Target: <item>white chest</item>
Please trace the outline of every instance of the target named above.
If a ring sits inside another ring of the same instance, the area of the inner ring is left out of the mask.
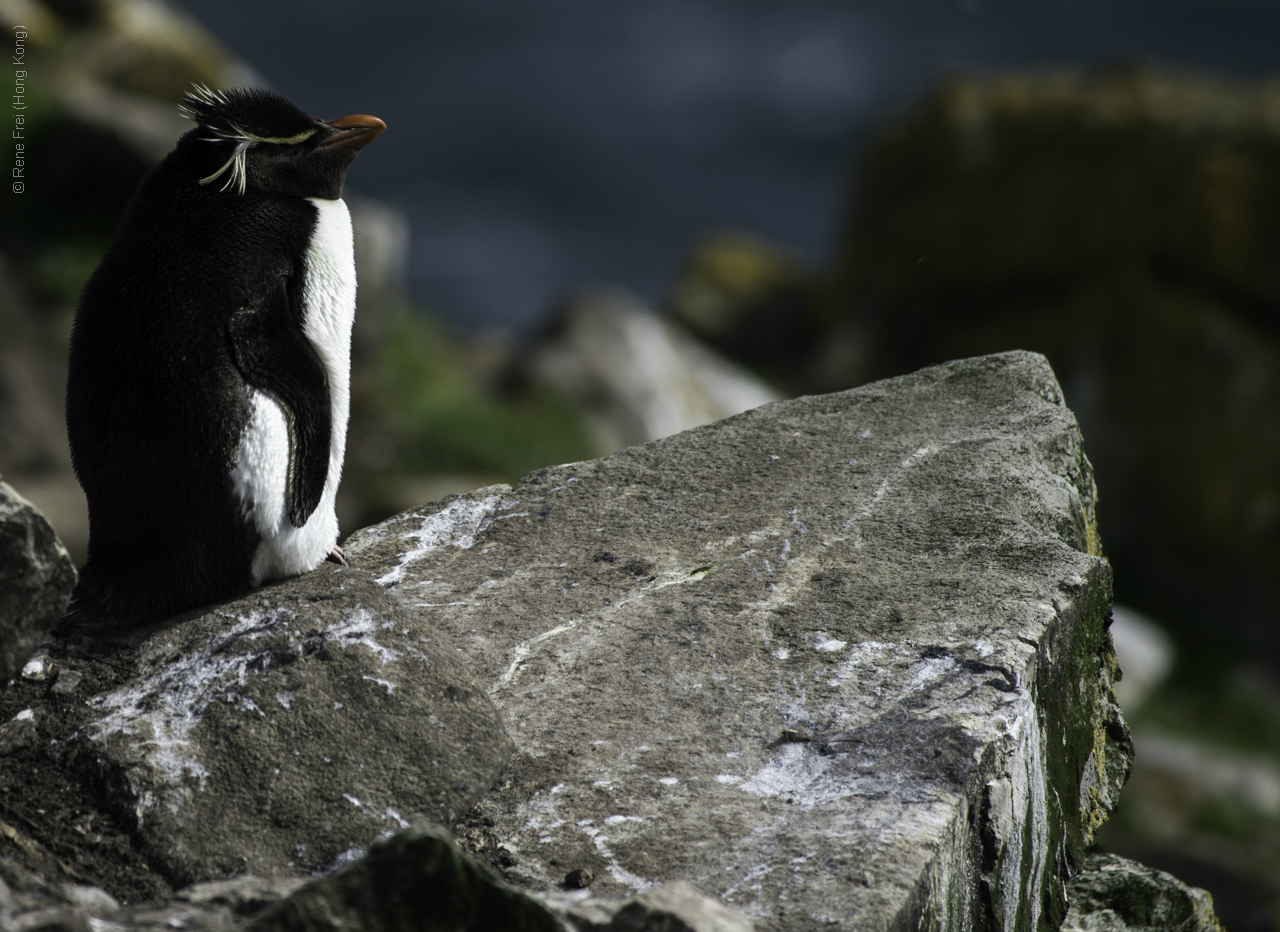
[[[352,228],[349,211],[342,200],[309,199],[319,213],[304,265],[305,334],[319,356],[328,374],[331,404],[331,434],[328,471],[320,503],[302,527],[296,529],[289,520],[285,503],[290,450],[285,414],[273,399],[250,388],[251,417],[240,442],[232,479],[246,515],[262,537],[253,559],[252,584],[309,571],[322,562],[338,539],[338,527],[334,504],[341,475],[350,402],[350,341],[355,309],[356,287]]]

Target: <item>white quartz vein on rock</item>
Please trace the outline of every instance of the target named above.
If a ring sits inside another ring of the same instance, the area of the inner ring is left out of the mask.
[[[326,631],[327,636],[335,640],[339,639],[363,645],[380,658],[381,665],[399,659],[399,653],[380,644],[373,635],[378,629],[391,626],[391,622],[381,621],[374,614],[358,606],[343,623]]]
[[[608,846],[611,835],[604,834],[591,818],[571,823],[559,817],[557,795],[567,788],[564,784],[558,784],[545,793],[540,792],[517,808],[515,817],[524,821],[526,830],[545,832],[561,829],[587,836],[606,862],[609,874],[613,879],[637,892],[644,892],[656,886],[654,882],[625,869]],[[643,823],[643,818],[626,816],[610,816],[604,820],[611,831],[623,828],[630,822]]]
[[[665,573],[654,582],[643,586],[632,596],[604,606],[601,610],[589,616],[578,617],[539,634],[514,646],[510,652],[510,660],[505,670],[488,689],[489,695],[494,695],[512,682],[521,667],[532,655],[537,646],[559,635],[574,629],[589,619],[604,614],[611,614],[644,597],[648,593],[669,587],[699,581],[712,571],[712,567],[702,567],[691,572],[681,571]]]

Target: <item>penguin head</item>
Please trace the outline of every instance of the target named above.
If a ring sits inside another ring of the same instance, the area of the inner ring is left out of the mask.
[[[382,120],[368,115],[353,115],[326,122],[310,116],[274,92],[256,88],[215,91],[200,85],[181,96],[180,111],[199,126],[187,135],[202,147],[198,163],[209,168],[196,179],[202,185],[216,184],[221,191],[335,199],[341,195],[345,174],[360,149],[386,129]]]

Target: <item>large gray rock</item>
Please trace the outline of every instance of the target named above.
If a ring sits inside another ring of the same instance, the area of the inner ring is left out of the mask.
[[[354,859],[375,839],[406,827],[413,816],[447,824],[474,802],[499,775],[512,747],[489,698],[474,685],[448,635],[428,627],[362,572],[325,565],[317,571],[139,635],[107,661],[137,667],[124,684],[61,711],[79,717],[72,745],[94,756],[113,806],[126,817],[152,865],[174,885],[247,873],[302,875]],[[60,676],[93,672],[101,646],[82,657],[79,642],[54,646]]]
[[[1078,428],[1043,357],[1017,352],[947,364],[842,394],[786,401],[601,460],[544,469],[510,489],[495,486],[403,515],[353,535],[346,552],[415,611],[423,626],[449,634],[503,714],[518,751],[506,778],[476,810],[509,862],[507,877],[539,890],[594,873],[596,893],[624,896],[682,880],[750,915],[761,930],[1055,928],[1067,911],[1066,885],[1129,770],[1131,747],[1110,687],[1115,661],[1106,627],[1112,582],[1094,524],[1094,486]]]
[[[40,512],[7,483],[0,480],[0,686],[20,672],[35,650],[37,643],[61,616],[76,580],[76,571],[66,550]]]

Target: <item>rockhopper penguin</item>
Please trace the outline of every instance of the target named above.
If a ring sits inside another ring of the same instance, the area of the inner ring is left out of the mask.
[[[74,468],[89,501],[90,553],[61,628],[122,629],[242,593],[265,581],[309,571],[328,558],[342,562],[334,503],[342,467],[349,406],[349,352],[356,291],[351,220],[341,195],[345,173],[360,149],[386,129],[382,120],[360,114],[326,122],[307,115],[277,94],[257,89],[215,92],[201,86],[183,97],[182,112],[197,123],[142,182],[124,214],[108,251],[82,292],[72,333],[67,396],[67,423]]]

